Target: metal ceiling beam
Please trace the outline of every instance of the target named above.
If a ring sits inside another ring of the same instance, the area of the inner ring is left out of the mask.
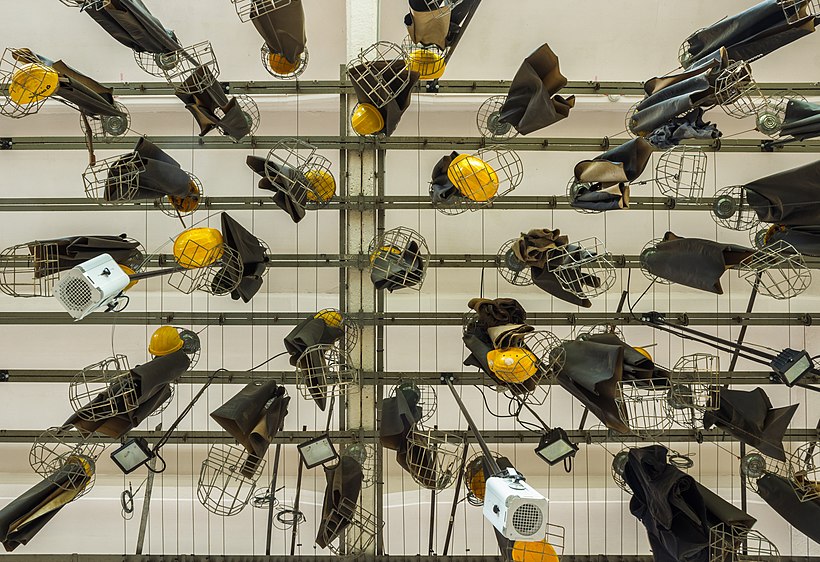
[[[419,384],[440,386],[440,372],[359,372],[360,382],[364,385],[382,384],[393,385],[402,381],[411,380]],[[7,383],[69,383],[78,375],[76,370],[64,370],[8,369],[9,377]],[[772,379],[769,372],[755,371],[725,371],[717,374],[721,384],[736,385],[753,385],[782,384],[779,380]],[[225,371],[211,384],[250,384],[259,380],[261,374],[244,371]],[[488,381],[486,375],[479,371],[456,373],[455,385],[485,385]],[[260,371],[266,379],[278,380],[281,384],[296,385],[299,381],[295,371]],[[211,373],[207,371],[188,371],[178,379],[178,384],[191,384],[200,385],[206,383]],[[809,383],[819,382],[819,377],[806,377],[802,382]],[[89,371],[86,375],[102,374],[95,371]],[[540,384],[553,384],[551,380]]]
[[[339,562],[340,556],[322,556],[300,555],[293,556],[277,555],[266,556],[258,555],[238,555],[222,556],[209,554],[195,555],[134,555],[112,554],[3,554],[3,562]],[[363,555],[356,558],[357,562],[504,562],[503,558],[499,555],[442,556],[430,555],[381,556]],[[652,555],[630,555],[610,554],[582,555],[562,554],[560,558],[561,562],[654,562]],[[756,557],[755,560],[761,562],[820,562],[820,556],[791,556],[781,555],[776,557]]]
[[[370,150],[422,150],[431,151],[476,150],[489,144],[488,140],[481,137],[393,137],[381,139],[371,139],[349,136],[317,136],[300,138],[320,149],[357,151]],[[151,141],[166,150],[177,149],[183,150],[198,149],[248,150],[267,148],[288,137],[278,136],[261,136],[245,138],[237,142],[218,134],[206,137],[190,136],[147,136]],[[521,137],[505,141],[505,146],[518,151],[563,152],[599,152],[629,142],[631,138],[556,138]],[[0,137],[0,146],[8,150],[87,150],[85,138],[81,136],[67,137]],[[717,140],[707,144],[688,141],[683,144],[702,146],[704,150],[728,153],[758,153],[767,150],[765,140],[732,138]],[[820,153],[820,141],[812,140],[791,143],[772,149],[781,152],[804,153]],[[132,150],[139,137],[121,137],[95,147],[100,150]]]
[[[713,442],[728,443],[738,442],[736,438],[718,429],[699,432],[691,430],[676,429],[665,431],[654,439],[648,439],[647,442],[680,443],[689,443],[701,438],[703,442]],[[168,444],[228,444],[235,443],[235,438],[226,432],[214,431],[176,431],[169,440]],[[590,444],[631,442],[639,439],[633,436],[624,435],[608,430],[568,430],[567,433],[573,442]],[[488,443],[525,444],[539,443],[541,436],[539,432],[520,430],[482,430],[482,436]],[[379,430],[349,431],[330,430],[329,435],[335,443],[346,443],[358,441],[377,441],[379,437]],[[273,444],[280,443],[284,445],[301,443],[325,435],[325,431],[281,431],[272,440]],[[43,430],[0,430],[0,443],[32,443],[43,434]],[[783,442],[805,442],[817,439],[817,428],[789,428],[783,436]],[[432,434],[439,439],[447,435],[460,439],[466,435],[469,441],[473,442],[472,432],[468,430],[433,430]],[[128,437],[143,437],[152,442],[156,442],[164,435],[164,431],[130,431]],[[120,442],[120,440],[101,436],[103,442]],[[68,442],[81,438],[78,432],[76,437],[63,439]]]
[[[231,326],[268,326],[273,325],[294,326],[312,313],[302,312],[263,312],[250,310],[246,312],[180,312],[146,311],[92,314],[81,321],[85,325],[162,325],[170,323],[200,326],[212,325]],[[672,324],[700,326],[812,326],[815,314],[820,318],[820,313],[798,312],[780,313],[776,312],[738,313],[730,312],[666,312],[666,322]],[[373,314],[349,312],[350,318],[363,325],[402,326],[462,326],[465,312],[389,312]],[[579,326],[609,323],[621,326],[625,325],[640,326],[642,322],[628,313],[602,312],[527,312],[528,323],[537,326]],[[18,312],[10,311],[0,314],[0,325],[77,325],[72,317],[63,311],[47,312]]]
[[[101,205],[86,198],[21,198],[0,198],[0,212],[101,211],[132,211],[161,210],[159,204],[151,201],[136,201],[113,205]],[[362,210],[366,208],[383,208],[393,210],[432,210],[436,209],[428,196],[385,196],[381,197],[337,197],[319,210]],[[493,202],[486,210],[575,210],[566,196],[523,196],[507,195]],[[199,209],[207,211],[268,210],[279,210],[270,197],[204,197],[200,202]],[[670,198],[652,197],[630,197],[630,210],[662,211],[667,210],[690,211],[711,211],[715,198],[703,198],[699,202],[679,201]]]

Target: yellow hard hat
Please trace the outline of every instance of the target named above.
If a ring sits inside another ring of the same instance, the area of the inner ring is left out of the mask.
[[[135,271],[130,267],[126,265],[119,264],[119,266],[123,272],[130,276],[131,275],[135,274]],[[123,292],[126,292],[138,283],[138,280],[131,280],[127,286],[123,290]]]
[[[410,71],[419,73],[421,79],[426,80],[432,80],[440,78],[444,73],[446,67],[444,58],[440,52],[432,49],[416,48],[409,52],[407,58],[407,67]]]
[[[499,177],[495,170],[488,164],[479,158],[471,155],[461,154],[454,159],[448,168],[448,177],[455,187],[460,191],[462,195],[474,201],[487,201],[496,195],[499,187]]]
[[[314,318],[323,320],[328,327],[339,328],[342,326],[343,320],[341,313],[337,310],[333,309],[325,309],[316,314]]]
[[[174,258],[179,265],[187,269],[206,267],[218,261],[223,255],[223,236],[218,230],[210,228],[192,228],[181,233],[174,242],[173,250]]]
[[[175,197],[169,196],[168,200],[172,207],[181,213],[189,213],[195,211],[198,207],[200,200],[199,196],[200,192],[199,188],[195,181],[191,180],[189,184],[189,192],[187,196],[183,197]]]
[[[283,55],[276,53],[270,53],[268,56],[268,66],[275,74],[286,75],[291,74],[297,70],[299,66],[299,61],[295,62],[291,62]]]
[[[651,361],[653,360],[651,354],[643,348],[641,347],[634,347],[633,349]]]
[[[333,198],[336,192],[336,182],[331,172],[322,168],[312,169],[305,172],[305,176],[311,188],[307,193],[307,199],[315,202],[319,201],[326,202]]]
[[[155,331],[152,335],[149,343],[148,350],[151,355],[156,357],[168,355],[183,348],[184,343],[176,328],[169,326],[162,326]]]
[[[391,254],[396,255],[401,255],[402,251],[401,249],[391,245],[381,247],[370,255],[370,259],[371,265],[376,259],[380,258],[385,259]]]
[[[483,469],[483,457],[479,457],[471,461],[467,467],[468,478],[466,484],[467,488],[472,494],[476,498],[482,501],[484,500],[486,492],[486,480]]]
[[[364,136],[373,135],[378,133],[384,129],[385,123],[383,116],[374,105],[367,103],[359,103],[356,107],[351,118],[351,124],[354,131],[358,134]]]
[[[36,63],[31,63],[25,65],[13,73],[9,86],[8,93],[9,98],[18,105],[27,105],[41,101],[51,96],[59,89],[59,74],[48,66]]]
[[[514,562],[559,562],[559,557],[554,547],[545,540],[532,542],[520,541],[516,541],[513,546],[512,553],[512,558]]]
[[[490,370],[502,381],[508,383],[522,383],[538,373],[538,359],[532,352],[527,349],[516,347],[511,348],[499,349],[490,350],[487,355],[487,360]]]

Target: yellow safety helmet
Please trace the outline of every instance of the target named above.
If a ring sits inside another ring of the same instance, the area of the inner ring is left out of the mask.
[[[343,325],[343,318],[341,314],[338,310],[332,309],[327,309],[321,311],[314,316],[315,319],[321,319],[328,327],[339,328]]]
[[[448,177],[461,194],[471,200],[480,202],[487,201],[496,195],[499,187],[499,178],[497,172],[488,164],[479,158],[471,155],[461,154],[454,159],[448,168]]]
[[[23,66],[13,73],[9,86],[8,93],[9,98],[18,105],[27,105],[41,101],[53,95],[59,88],[59,74],[50,67],[37,63],[31,63]]]
[[[351,124],[354,131],[358,134],[364,136],[373,135],[378,133],[383,130],[385,126],[385,122],[383,117],[379,110],[374,105],[367,103],[360,103],[355,108],[351,118]]]
[[[181,233],[174,242],[173,251],[174,257],[177,263],[184,268],[188,269],[206,267],[218,261],[223,255],[223,236],[218,230],[210,228],[192,228]]]
[[[268,56],[268,65],[271,70],[277,74],[284,75],[292,74],[294,72],[299,68],[300,61],[295,62],[291,62],[283,55],[276,53],[270,53]]]
[[[490,350],[487,355],[487,360],[490,370],[502,381],[508,383],[522,383],[538,373],[538,358],[528,349],[516,347],[511,348],[499,349]]]
[[[395,246],[390,245],[386,245],[381,247],[370,255],[370,261],[372,265],[376,259],[380,258],[385,259],[392,255],[402,255],[402,250]]]
[[[131,275],[135,274],[135,271],[130,267],[126,265],[119,264],[119,266],[123,272],[130,276]],[[127,286],[123,289],[123,293],[127,291],[137,284],[139,280],[131,280]]]
[[[466,468],[467,474],[466,486],[474,497],[482,501],[484,500],[486,493],[486,480],[483,468],[483,457],[477,457],[470,462]]]
[[[304,173],[310,187],[307,193],[307,199],[316,202],[326,202],[333,198],[336,193],[336,182],[334,177],[330,171],[322,168],[317,169],[310,169]]]
[[[512,558],[514,562],[559,562],[559,557],[554,547],[545,540],[529,542],[525,541],[515,541],[512,551]]]
[[[651,354],[645,349],[641,347],[633,347],[633,349],[651,361],[653,360]]]
[[[407,67],[409,71],[419,73],[421,79],[426,80],[432,80],[440,78],[444,73],[446,66],[443,55],[434,49],[416,48],[409,52],[407,58]]]
[[[181,213],[189,213],[195,211],[198,207],[200,200],[200,191],[198,186],[195,181],[191,180],[189,184],[189,193],[184,197],[176,197],[168,196],[168,200],[172,207]]]
[[[168,355],[183,348],[184,343],[177,329],[171,326],[162,326],[155,331],[152,335],[149,343],[148,350],[151,355],[156,357]]]

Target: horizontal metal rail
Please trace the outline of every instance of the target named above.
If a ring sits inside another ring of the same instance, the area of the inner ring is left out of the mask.
[[[4,562],[339,562],[340,556],[321,556],[299,555],[292,556],[278,555],[263,556],[259,555],[233,555],[223,556],[207,554],[195,555],[134,555],[112,554],[55,554],[51,555],[31,554],[5,554],[3,558]],[[356,558],[356,562],[503,562],[503,557],[496,555],[443,556],[429,555],[415,555],[378,556],[365,554]],[[582,555],[562,554],[560,558],[561,562],[654,562],[653,556],[608,554]],[[761,562],[820,562],[820,556],[791,556],[781,555],[776,557],[756,557],[755,560]]]

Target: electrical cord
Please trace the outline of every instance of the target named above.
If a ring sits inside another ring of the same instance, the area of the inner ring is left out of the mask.
[[[141,489],[147,481],[146,477],[135,491],[133,490],[131,482],[129,480],[128,488],[122,492],[120,497],[121,505],[121,516],[126,520],[130,520],[133,518],[134,508],[134,497]]]

